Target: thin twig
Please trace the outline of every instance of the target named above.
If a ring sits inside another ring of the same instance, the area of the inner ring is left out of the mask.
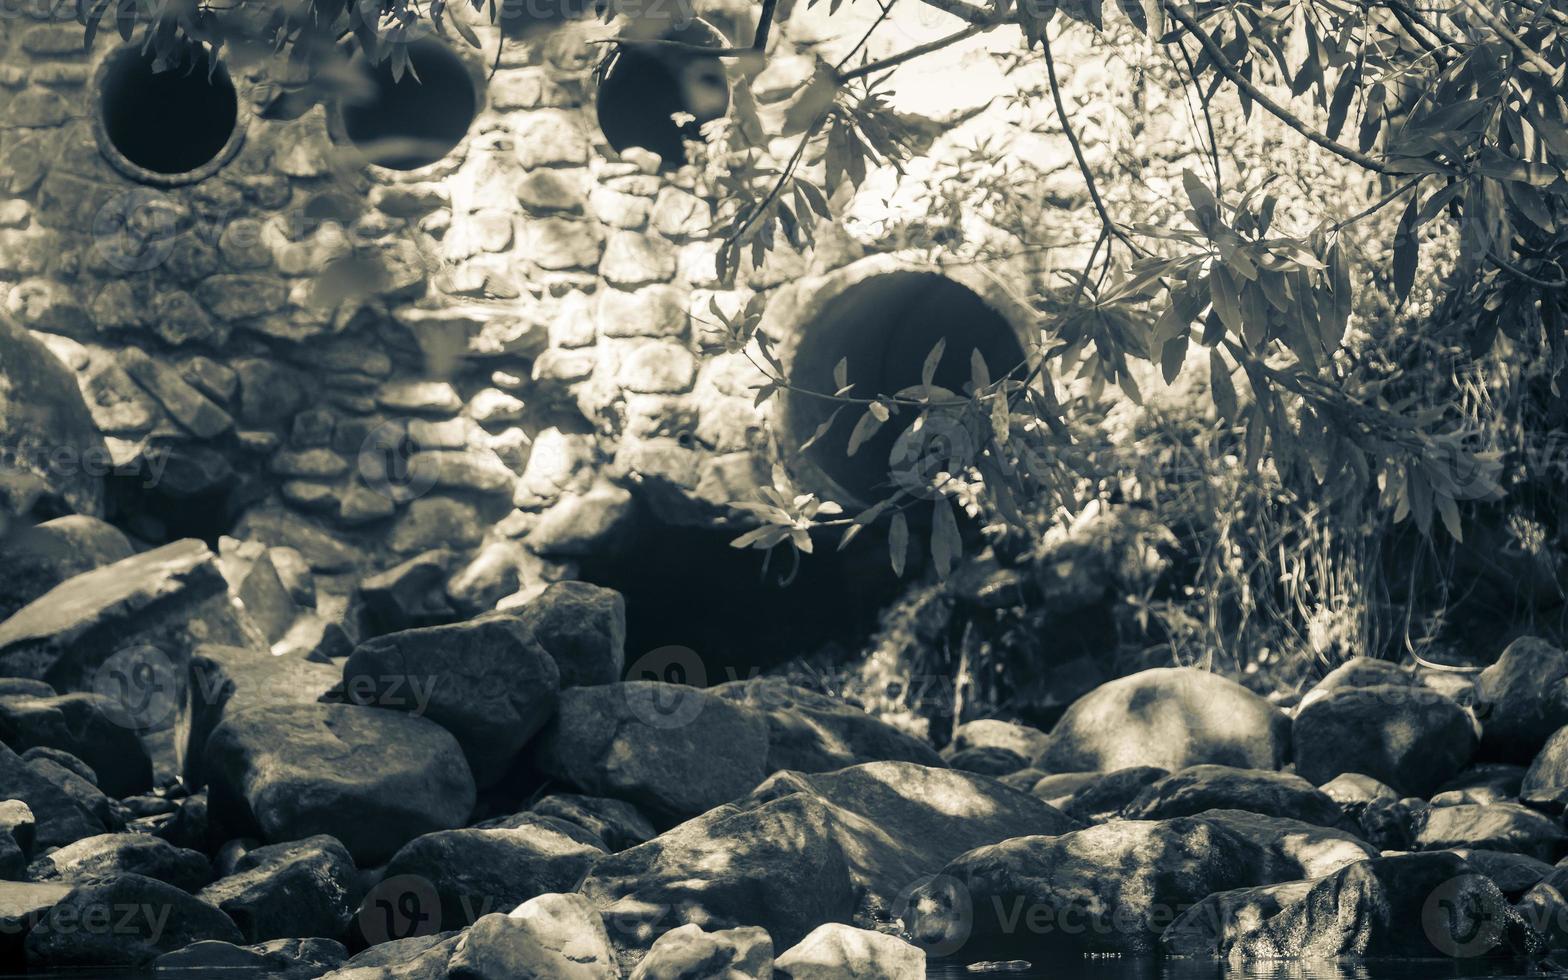
[[[878,72],[890,69],[907,62],[942,49],[952,44],[991,29],[998,25],[993,24],[972,24],[954,33],[908,49],[900,53],[878,61],[865,64],[845,72],[839,73],[839,81],[843,83]]]
[[[1180,8],[1174,0],[1161,0],[1166,11],[1196,37],[1220,72],[1257,104],[1313,143],[1359,166],[1377,173],[1388,174],[1395,173],[1388,166],[1361,152],[1327,137],[1314,129],[1299,117],[1275,101],[1250,81],[1245,78],[1193,16]]]

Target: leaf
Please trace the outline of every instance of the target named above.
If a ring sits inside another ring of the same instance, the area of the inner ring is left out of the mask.
[[[848,366],[846,357],[840,359],[835,366],[833,376],[836,390],[843,390],[848,386],[847,375]]]
[[[953,510],[954,504],[944,498],[934,503],[930,543],[931,554],[936,572],[939,578],[945,580],[962,553],[962,543]]]
[[[1097,30],[1103,30],[1103,21],[1102,0],[1058,0],[1056,5],[1060,6],[1064,14],[1071,18],[1091,25]]]
[[[839,404],[824,422],[817,426],[812,435],[800,445],[797,451],[803,453],[823,438],[832,428],[840,414],[846,406]]]
[[[1412,195],[1399,224],[1394,241],[1393,283],[1399,303],[1403,304],[1412,289],[1419,260],[1419,240],[1416,226],[1418,214],[1418,195]]]
[[[1220,419],[1235,420],[1237,412],[1237,397],[1229,367],[1217,349],[1210,349],[1210,381],[1212,394]]]
[[[1199,176],[1191,170],[1184,170],[1183,181],[1188,198],[1200,218],[1200,228],[1208,235],[1219,222],[1219,204],[1213,193]]]
[[[928,353],[923,364],[921,376],[923,386],[928,387],[932,386],[937,368],[945,351],[946,343],[946,337],[938,339],[938,340]]]
[[[805,132],[818,124],[834,101],[839,87],[838,75],[825,62],[818,62],[816,71],[811,79],[802,89],[786,110],[780,135],[790,136]]]
[[[991,382],[988,366],[983,355],[977,347],[971,350],[970,364],[971,370],[971,381],[975,392],[987,387]]]
[[[466,43],[471,47],[477,50],[482,48],[480,40],[471,26],[460,16],[448,17],[447,20]]]
[[[1189,343],[1188,337],[1184,334],[1165,342],[1161,352],[1161,366],[1163,375],[1167,386],[1173,384],[1179,374],[1184,362]]]
[[[1438,513],[1449,534],[1459,543],[1463,543],[1462,524],[1455,500],[1452,496],[1446,493],[1434,493],[1434,500]]]
[[[1209,277],[1211,299],[1215,312],[1228,330],[1239,337],[1245,334],[1247,323],[1242,314],[1240,300],[1235,280],[1228,267],[1216,261]]]
[[[1048,25],[1054,16],[1058,6],[1057,0],[1021,0],[1018,6],[1018,19],[1025,38],[1026,48],[1032,50],[1035,46],[1044,42]]]
[[[847,455],[854,456],[864,442],[874,436],[883,424],[884,419],[878,418],[875,412],[869,409],[859,419],[848,440]]]
[[[901,577],[904,573],[909,543],[909,531],[907,519],[903,512],[897,512],[893,517],[890,525],[888,541],[890,562],[895,575]]]

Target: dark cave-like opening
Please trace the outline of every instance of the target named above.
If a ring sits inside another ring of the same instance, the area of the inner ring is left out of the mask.
[[[939,274],[909,271],[879,275],[853,285],[831,299],[816,316],[798,326],[799,338],[789,369],[791,383],[810,392],[835,392],[835,369],[840,360],[847,360],[847,377],[855,397],[889,394],[920,383],[924,359],[939,339],[947,343],[932,383],[958,393],[971,378],[971,350],[979,350],[993,378],[1000,378],[1025,361],[1027,355],[1017,332],[1003,315],[962,284]],[[890,458],[899,436],[916,417],[912,411],[893,418],[851,456],[846,449],[861,413],[845,410],[823,437],[805,450],[804,457],[848,495],[869,504],[890,493]],[[828,420],[838,403],[809,395],[786,395],[783,407],[783,436],[792,449],[805,444],[820,425]],[[834,487],[813,488],[833,494]]]
[[[442,159],[463,140],[479,109],[478,92],[467,66],[446,44],[435,40],[420,40],[408,45],[409,69],[396,79],[388,61],[366,69],[372,89],[368,96],[346,103],[341,110],[344,133],[373,163],[395,170],[415,170]]]
[[[606,69],[597,92],[597,117],[605,138],[618,153],[637,147],[659,154],[665,169],[676,169],[686,162],[685,140],[700,140],[702,124],[726,115],[731,98],[723,63],[715,57],[647,48],[624,47],[616,53]],[[699,22],[669,32],[663,40],[714,47],[726,43],[716,30]],[[675,114],[683,114],[691,119],[676,121]]]
[[[157,66],[153,53],[129,47],[112,56],[102,73],[99,103],[103,132],[110,146],[134,166],[155,174],[178,175],[198,170],[217,158],[229,143],[239,122],[236,91],[224,66],[212,64],[210,53],[194,45],[175,64]]]
[[[779,581],[792,570],[787,547],[777,549],[764,570],[764,553],[730,547],[739,531],[671,526],[643,515],[619,551],[582,560],[580,578],[622,592],[627,604],[626,665],[631,679],[661,679],[708,685],[749,677],[798,657],[830,652],[836,661],[862,649],[876,628],[880,612],[902,588],[873,534],[840,552],[825,538],[814,555],[802,555],[799,570],[786,585]],[[669,675],[656,651],[680,647],[695,653],[704,677]]]

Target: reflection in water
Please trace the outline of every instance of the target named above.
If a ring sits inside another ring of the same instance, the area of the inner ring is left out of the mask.
[[[1473,960],[1433,960],[1331,963],[1303,963],[1295,962],[1257,963],[1235,966],[1197,960],[1156,960],[1144,958],[1114,958],[1110,959],[1037,962],[1028,971],[974,973],[959,964],[932,964],[927,971],[928,980],[1111,980],[1441,980],[1445,978],[1485,978],[1489,980],[1520,980],[1529,975],[1521,964],[1499,961]]]

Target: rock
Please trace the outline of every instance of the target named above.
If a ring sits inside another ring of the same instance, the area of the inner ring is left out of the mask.
[[[1509,899],[1514,901],[1554,873],[1553,865],[1528,855],[1512,852],[1466,847],[1449,849],[1465,861],[1471,868],[1493,881]]]
[[[97,776],[96,784],[110,796],[121,797],[151,789],[153,778],[152,762],[135,731],[117,723],[119,704],[115,699],[94,693],[79,692],[51,697],[0,697],[0,740],[17,752],[25,752],[40,746],[70,753],[85,762]]]
[[[900,731],[861,710],[838,699],[789,683],[782,678],[760,677],[752,680],[721,683],[708,689],[711,694],[752,707],[765,716],[768,726],[767,771],[827,772],[870,761],[902,761],[937,767],[945,765],[938,754],[926,742]]]
[[[77,967],[138,966],[196,941],[209,940],[240,943],[239,929],[221,911],[171,885],[137,874],[121,874],[79,885],[49,910],[26,938],[26,958],[30,969]]]
[[[1057,772],[1109,770],[1148,765],[1174,771],[1196,764],[1211,763],[1258,769],[1279,769],[1288,757],[1291,724],[1285,714],[1250,691],[1221,676],[1193,668],[1156,668],[1105,683],[1074,702],[1053,729],[1050,742],[1038,761],[1041,768]]]
[[[1527,763],[1554,732],[1568,723],[1568,653],[1539,638],[1526,636],[1515,640],[1504,651],[1497,661],[1479,674],[1476,686],[1476,711],[1483,724],[1483,744],[1489,754],[1505,761]]]
[[[593,906],[579,894],[549,894],[534,897],[507,914],[484,915],[470,930],[449,963],[448,976],[454,980],[618,980],[621,974],[604,926]]]
[[[331,836],[319,835],[302,840],[259,847],[248,851],[236,861],[233,871],[200,891],[197,897],[220,909],[232,919],[248,943],[290,938],[335,937],[343,932],[353,911],[350,896],[355,886],[355,866],[346,848]]]
[[[925,977],[926,953],[895,936],[859,929],[839,923],[827,923],[814,930],[802,941],[779,956],[774,965],[777,971],[792,980],[836,980],[847,976],[867,980],[901,980]]]
[[[557,665],[522,621],[507,614],[491,614],[468,622],[403,631],[371,639],[357,647],[344,666],[344,688],[349,702],[420,714],[441,725],[458,739],[479,787],[493,786],[532,737],[543,727],[554,710],[559,680]]]
[[[69,515],[34,526],[14,530],[5,541],[6,560],[0,567],[0,622],[23,607],[71,577],[129,557],[133,550],[122,532],[103,521],[83,515]]]
[[[1412,850],[1423,851],[1468,847],[1524,854],[1548,862],[1554,862],[1568,853],[1568,833],[1557,822],[1519,804],[1499,803],[1487,805],[1460,805],[1428,808],[1416,820]]]
[[[400,554],[411,554],[445,546],[465,548],[478,544],[483,535],[477,510],[472,504],[448,497],[423,497],[410,503],[394,523],[387,541],[392,550]]]
[[[327,938],[276,940],[244,947],[213,940],[200,941],[156,958],[152,964],[154,972],[171,972],[199,975],[209,972],[220,975],[225,971],[263,975],[272,980],[311,980],[341,965],[348,955],[341,944]]]
[[[781,943],[794,944],[821,922],[848,920],[857,899],[846,857],[831,828],[834,818],[830,803],[807,793],[794,793],[742,809],[733,804],[718,806],[643,845],[599,859],[579,890],[597,906],[617,946],[634,954],[649,947],[661,932],[689,922],[714,930],[757,925]]]
[[[1050,802],[1075,820],[1087,823],[1099,823],[1115,817],[1148,786],[1170,774],[1160,767],[1141,766],[1122,769],[1107,773],[1067,773],[1041,778],[1031,789],[1032,795]]]
[[[408,629],[451,622],[456,616],[446,599],[445,586],[454,557],[450,550],[438,549],[424,552],[360,581],[351,600],[354,621],[365,638]]]
[[[250,709],[229,715],[207,740],[205,755],[213,817],[228,827],[275,841],[289,841],[324,832],[338,839],[362,866],[379,863],[408,841],[424,833],[460,826],[466,821],[476,799],[472,777],[457,741],[436,723],[399,712],[339,704],[304,704]]]
[[[207,645],[196,648],[191,660],[189,699],[189,732],[185,752],[185,782],[192,787],[205,786],[207,778],[203,767],[206,741],[226,716],[252,708],[312,704],[341,681],[342,669],[335,664],[316,662],[299,651],[275,653],[253,648]]]
[[[605,855],[603,849],[541,823],[514,829],[468,828],[436,832],[416,838],[400,849],[387,864],[384,875],[389,880],[412,875],[428,883],[439,903],[440,928],[455,928],[471,925],[496,909],[509,909],[541,895],[575,890],[595,860]],[[361,916],[366,916],[377,894],[373,891]]]
[[[657,835],[657,830],[637,808],[621,800],[564,793],[553,793],[537,801],[530,809],[531,813],[563,820],[582,828],[601,840],[610,851],[615,852],[643,843]]]
[[[36,839],[36,821],[30,809],[22,800],[0,800],[0,880],[20,880],[26,871],[29,858],[33,851]]]
[[[198,851],[177,847],[159,838],[139,833],[98,834],[72,843],[37,859],[28,869],[28,876],[35,881],[59,881],[74,882],[125,874],[135,874],[158,880],[193,894],[211,880],[212,872],[206,857]]]
[[[1396,801],[1400,798],[1398,792],[1384,783],[1362,773],[1349,772],[1340,774],[1319,787],[1330,798],[1343,806],[1355,804],[1364,804],[1376,801]]]
[[[535,762],[545,772],[587,793],[628,800],[658,816],[678,819],[701,813],[747,793],[765,777],[769,728],[759,713],[694,688],[656,682],[635,682],[565,689],[560,695],[557,713],[536,744]]]
[[[533,631],[534,636],[559,667],[561,688],[613,684],[623,679],[626,626],[625,599],[619,592],[583,582],[566,581],[552,583],[538,597],[514,612],[518,619]]]
[[[1245,810],[1211,809],[1195,815],[1222,827],[1256,846],[1263,852],[1263,879],[1271,881],[1316,878],[1336,871],[1349,864],[1379,855],[1379,850],[1345,830],[1278,816],[1268,816]]]
[[[41,761],[51,763],[67,770],[95,788],[98,786],[98,777],[96,772],[83,761],[70,753],[59,749],[43,747],[33,747],[22,752],[22,759],[27,762]]]
[[[1485,804],[1497,802],[1511,802],[1518,799],[1526,769],[1515,765],[1492,763],[1484,763],[1469,768],[1440,786],[1429,801],[1436,807],[1461,804]]]
[[[1180,913],[1160,936],[1160,950],[1165,956],[1220,960],[1226,959],[1237,936],[1253,931],[1287,905],[1300,900],[1313,887],[1310,881],[1288,881],[1276,884],[1228,890],[1212,894]]]
[[[446,980],[450,958],[467,934],[451,931],[432,935],[422,934],[375,945],[347,960],[341,970],[327,975],[323,980]]]
[[[955,729],[949,749],[954,753],[977,748],[997,748],[1007,750],[1031,763],[1043,753],[1049,742],[1050,735],[1030,726],[998,719],[982,719],[963,723]]]
[[[1011,750],[992,746],[965,749],[946,755],[946,761],[951,767],[971,772],[1000,777],[1018,771],[1027,765],[1026,760]]]
[[[83,838],[103,834],[107,829],[108,801],[89,784],[63,769],[48,770],[46,761],[26,762],[8,748],[0,744],[0,799],[21,801],[30,809],[35,822],[34,838],[38,847],[59,847]],[[69,779],[75,779],[81,786],[72,786]]]
[[[583,557],[602,552],[608,544],[626,531],[634,517],[635,509],[631,493],[623,488],[603,481],[581,494],[567,494],[542,514],[529,532],[525,542],[532,551],[544,557]]]
[[[60,691],[96,690],[101,683],[112,693],[120,690],[116,676],[132,670],[138,649],[150,646],[160,659],[152,681],[161,685],[176,684],[185,671],[190,648],[199,641],[245,645],[256,641],[255,629],[240,619],[230,603],[227,585],[205,543],[187,538],[68,579],[0,624],[0,670],[9,675],[44,680]],[[161,692],[127,688],[123,707],[173,708],[168,698],[145,705],[146,696]],[[125,720],[130,727],[172,720],[172,710],[162,720],[134,710]]]
[[[0,882],[0,962],[8,969],[21,969],[24,958],[25,939],[35,925],[45,917],[50,909],[72,891],[73,886],[55,883],[6,882]]]
[[[179,425],[197,439],[213,439],[233,428],[233,418],[204,394],[186,381],[175,369],[153,359],[138,348],[128,347],[120,350],[118,357],[121,368],[153,396]]]
[[[1568,802],[1568,725],[1550,735],[1532,762],[1521,783],[1518,795],[1519,799],[1529,805],[1559,813]]]
[[[697,980],[709,977],[719,977],[725,980],[774,980],[773,941],[765,930],[755,927],[742,927],[708,932],[695,923],[688,923],[671,930],[658,938],[630,976],[630,980]]]
[[[62,510],[101,517],[104,507],[104,480],[111,457],[71,372],[38,340],[7,315],[0,312],[0,417],[6,421],[0,435],[0,487],[27,477],[49,501],[39,511]]]
[[[1422,688],[1387,686],[1338,689],[1300,710],[1293,727],[1297,773],[1315,784],[1321,784],[1346,771],[1358,771],[1384,782],[1403,794],[1425,797],[1468,765],[1478,742],[1472,719],[1466,710],[1443,695]]]
[[[1299,776],[1267,770],[1238,769],[1227,766],[1203,765],[1187,768],[1150,784],[1122,810],[1125,818],[1147,820],[1192,815],[1211,809],[1243,810],[1275,817],[1286,817],[1322,826],[1336,826],[1343,816],[1341,808],[1332,799]]]
[[[1383,686],[1414,686],[1419,683],[1414,674],[1391,662],[1358,656],[1347,660],[1326,675],[1302,697],[1297,709],[1303,708],[1333,691],[1345,688],[1361,688]]]
[[[452,576],[446,585],[446,595],[453,607],[466,616],[476,616],[495,609],[500,600],[517,591],[520,581],[519,567],[528,559],[520,545],[511,541],[494,541],[485,545],[474,559]]]
[[[1313,883],[1310,889],[1256,926],[1238,933],[1226,943],[1230,959],[1255,960],[1296,959],[1317,961],[1349,956],[1372,958],[1461,957],[1528,951],[1535,941],[1520,915],[1514,911],[1495,884],[1473,871],[1455,854],[1435,853],[1382,857],[1354,864]]]
[[[1259,884],[1261,856],[1253,845],[1212,822],[1186,817],[1164,821],[1118,821],[1056,836],[1023,836],[966,852],[947,865],[938,877],[915,889],[902,916],[906,930],[930,953],[942,955],[973,941],[988,952],[1028,948],[1032,957],[1105,953],[1140,954],[1151,952],[1173,913],[1216,892]]]

